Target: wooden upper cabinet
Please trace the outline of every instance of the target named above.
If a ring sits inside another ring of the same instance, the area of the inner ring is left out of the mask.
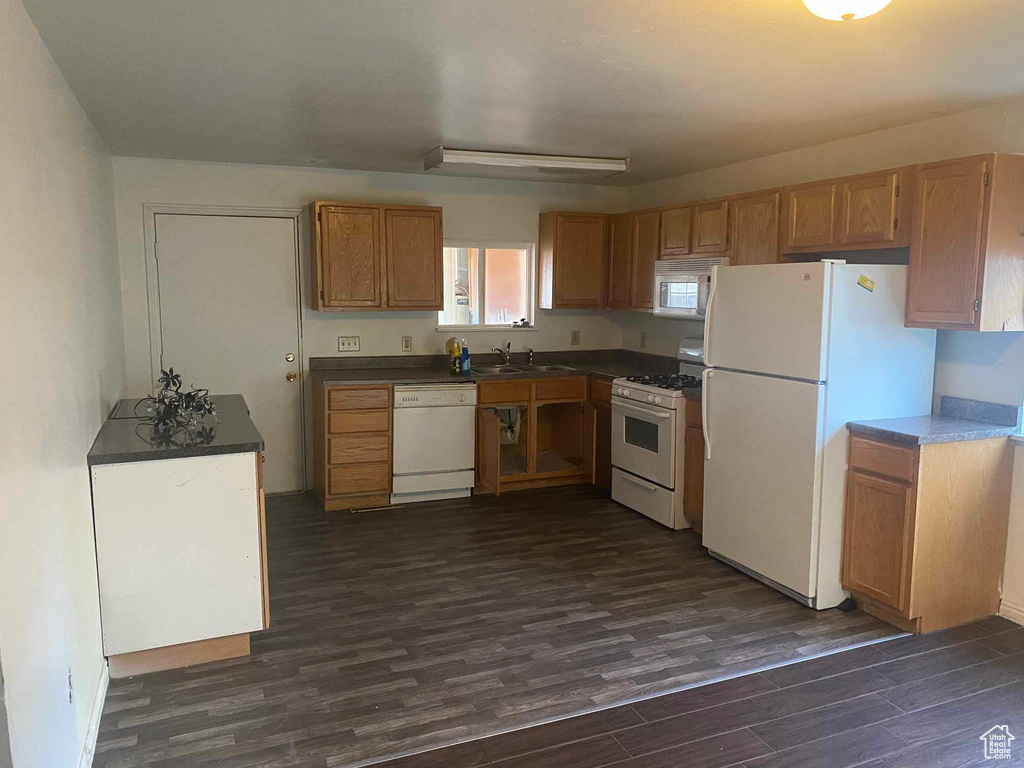
[[[609,217],[610,229],[606,307],[614,309],[629,309],[632,296],[633,256],[633,214],[620,214]]]
[[[719,253],[725,253],[729,248],[729,199],[701,203],[694,206],[692,242],[692,253],[696,254]]]
[[[312,303],[315,310],[439,310],[443,308],[442,265],[443,256],[442,209],[433,207],[321,202],[310,204],[311,249],[314,261]]]
[[[377,207],[354,207],[338,205],[325,205],[312,214],[311,230],[313,237],[313,253],[318,256],[314,277],[314,303],[315,309],[360,308],[380,308],[382,304],[382,267],[380,211]]]
[[[633,215],[632,235],[633,243],[633,258],[630,307],[636,309],[653,309],[654,269],[660,250],[659,230],[660,212],[651,212]]]
[[[543,309],[574,308],[598,308],[604,305],[604,283],[608,217],[603,214],[551,212],[541,214],[538,265],[538,306]]]
[[[777,263],[779,251],[779,217],[781,200],[779,191],[771,192],[733,199],[731,203],[731,230],[730,234],[731,256],[730,265],[752,265]]]
[[[385,241],[387,272],[387,303],[389,307],[419,310],[443,310],[442,286],[443,252],[442,218],[440,209],[384,208]]]
[[[693,211],[692,205],[660,211],[660,259],[674,259],[691,254],[691,235]]]
[[[840,182],[840,206],[838,240],[840,244],[861,246],[878,244],[897,245],[897,233],[899,225],[899,198],[902,191],[901,174],[898,170],[879,174],[855,177]],[[909,222],[903,221],[904,231],[908,229]]]
[[[907,324],[974,327],[980,304],[980,279],[983,257],[983,227],[990,187],[992,157],[972,159],[921,166],[918,171],[915,198],[914,224],[908,280]]]
[[[810,248],[827,249],[836,243],[835,227],[836,223],[836,203],[837,191],[835,182],[823,184],[791,188],[786,191],[786,230],[785,243],[786,249],[806,249]]]

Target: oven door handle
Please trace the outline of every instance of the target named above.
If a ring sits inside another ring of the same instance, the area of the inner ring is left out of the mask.
[[[672,412],[658,412],[652,411],[633,405],[628,405],[620,401],[615,401],[613,404],[613,408],[617,408],[657,419],[667,419],[671,418]]]
[[[624,480],[640,488],[649,492],[653,492],[658,490],[658,486],[647,482],[623,472],[619,476]]]

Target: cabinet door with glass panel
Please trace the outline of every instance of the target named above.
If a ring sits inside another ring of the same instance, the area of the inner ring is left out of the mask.
[[[532,289],[534,245],[529,243],[463,243],[447,242],[443,250],[444,309],[439,312],[439,327],[507,327],[532,325],[533,319]]]

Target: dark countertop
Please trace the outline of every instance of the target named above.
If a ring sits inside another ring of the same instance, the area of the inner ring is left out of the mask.
[[[88,455],[89,466],[116,463],[264,451],[264,440],[251,420],[248,407],[241,394],[210,396],[216,408],[215,417],[207,417],[199,424],[209,430],[209,434],[202,437],[191,436],[183,430],[166,440],[154,440],[151,426],[134,416],[134,408],[139,399],[120,400],[110,418],[104,423]],[[140,407],[139,412],[145,414],[144,408]]]
[[[1021,408],[1000,404],[943,396],[939,414],[910,417],[849,422],[847,426],[851,432],[888,441],[914,445],[967,441],[1021,434]]]
[[[627,350],[599,350],[579,352],[537,352],[534,361],[539,365],[555,364],[568,366],[574,370],[548,371],[527,371],[505,374],[475,374],[463,375],[449,373],[444,355],[373,358],[312,358],[311,365],[312,382],[332,386],[359,384],[414,384],[495,381],[530,378],[549,378],[570,376],[575,374],[614,378],[628,376],[678,372],[678,360],[671,357],[653,355]],[[493,365],[501,362],[496,354],[472,355],[473,365]],[[525,355],[516,352],[512,357],[512,365],[526,365]],[[687,397],[699,399],[700,389],[684,391]]]

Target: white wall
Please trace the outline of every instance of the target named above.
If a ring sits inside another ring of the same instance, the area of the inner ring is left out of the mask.
[[[0,475],[0,651],[4,666],[4,690],[14,763],[20,768],[66,768],[78,764],[98,683],[105,665],[101,647],[89,480],[85,457],[104,419],[123,392],[125,377],[111,160],[53,62],[19,0],[0,0],[0,341]],[[74,701],[69,703],[68,670],[74,681]]]
[[[1024,152],[1024,99],[992,106],[757,159],[632,187],[629,191],[629,209],[639,209],[893,167],[994,151]],[[1017,405],[1024,403],[1024,333],[980,334],[948,331],[939,333],[936,363],[935,395],[951,394]],[[657,333],[655,326],[642,323],[625,334],[626,345],[642,329]]]
[[[264,166],[122,158],[114,158],[114,171],[129,389],[132,395],[145,394],[151,387],[143,219],[144,203],[277,208],[303,208],[316,199],[392,202],[444,206],[444,237],[459,240],[536,241],[540,211],[556,209],[615,212],[625,209],[627,193],[624,189],[583,185],[556,184]],[[437,314],[432,312],[327,313],[311,311],[308,298],[310,260],[306,214],[300,239],[303,300],[303,356],[337,356],[338,335],[360,335],[362,355],[399,355],[401,335],[413,336],[413,354],[441,353],[448,333],[436,332]],[[581,349],[619,347],[622,335],[614,313],[602,311],[537,311],[537,332],[475,332],[465,335],[472,351],[486,351],[507,339],[513,342],[514,350],[569,348],[570,330],[581,330]]]

